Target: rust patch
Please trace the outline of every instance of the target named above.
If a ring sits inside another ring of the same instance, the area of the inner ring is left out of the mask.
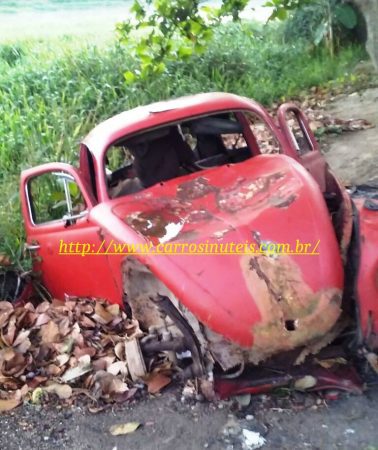
[[[187,218],[187,222],[191,223],[195,223],[199,222],[208,221],[213,219],[213,215],[210,213],[205,209],[200,209],[190,212],[190,213]]]
[[[190,200],[197,199],[203,197],[212,192],[218,191],[218,188],[214,186],[209,184],[209,180],[202,176],[192,180],[184,182],[179,185],[177,189],[177,197],[183,200]]]
[[[205,336],[207,340],[207,346],[210,351],[212,356],[218,363],[221,366],[222,370],[227,371],[234,368],[238,366],[243,366],[246,359],[243,353],[243,349],[235,344],[227,340],[219,334],[214,332],[207,327],[203,327],[202,329]]]
[[[275,196],[273,196],[270,198],[270,202],[272,205],[273,206],[279,208],[285,208],[289,206],[295,201],[297,197],[295,194],[292,194],[287,197],[280,197],[279,195]]]
[[[247,206],[253,206],[257,207],[261,204],[263,204],[268,200],[270,193],[270,187],[277,183],[285,177],[284,172],[278,172],[265,177],[260,177],[253,181],[241,179],[237,180],[236,182],[232,187],[218,191],[216,199],[219,209],[230,213],[234,213]]]
[[[253,347],[249,354],[249,361],[256,363],[276,353],[285,351],[309,344],[330,331],[337,321],[341,313],[341,290],[332,288],[323,291],[315,292],[305,283],[299,268],[289,257],[283,256],[274,259],[264,255],[259,255],[254,257],[242,257],[241,266],[248,289],[258,308],[261,316],[261,321],[253,327],[254,341]]]

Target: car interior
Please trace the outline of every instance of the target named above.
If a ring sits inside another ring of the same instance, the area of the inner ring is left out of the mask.
[[[134,193],[158,183],[183,175],[226,164],[240,162],[250,158],[252,154],[243,135],[243,127],[233,113],[224,113],[215,115],[191,119],[180,123],[172,124],[144,132],[137,135],[119,140],[108,149],[105,159],[109,193],[110,197],[114,198]]]

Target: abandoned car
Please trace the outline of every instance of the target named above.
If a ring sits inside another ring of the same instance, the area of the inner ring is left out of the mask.
[[[378,345],[378,194],[372,187],[362,187],[347,191],[329,168],[304,115],[294,104],[282,104],[274,120],[259,103],[232,94],[212,93],[186,97],[136,108],[113,117],[97,126],[81,143],[79,169],[63,163],[51,163],[23,171],[21,179],[21,200],[29,250],[33,257],[33,269],[54,298],[77,296],[104,299],[120,305],[139,322],[145,335],[136,342],[134,375],[137,379],[146,369],[146,361],[154,355],[164,353],[174,362],[183,377],[198,377],[224,396],[238,392],[262,392],[277,386],[288,385],[308,374],[313,374],[311,388],[338,388],[357,391],[362,387],[352,366],[340,373],[338,365],[318,365],[320,359],[335,360],[346,354],[362,359],[373,354]],[[247,244],[263,250],[279,243],[286,245],[285,251],[259,251],[192,252],[186,250],[213,244]],[[188,244],[185,252],[174,252],[169,244]],[[170,251],[155,251],[163,243]],[[309,244],[309,253],[297,247]]]

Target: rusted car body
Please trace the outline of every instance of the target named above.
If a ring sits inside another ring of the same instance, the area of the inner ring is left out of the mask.
[[[214,93],[197,95],[137,108],[118,115],[98,125],[81,144],[79,169],[63,163],[51,163],[23,171],[21,179],[21,199],[29,249],[33,255],[34,270],[54,297],[81,296],[106,299],[124,306],[140,323],[145,335],[139,342],[144,359],[165,351],[185,375],[211,378],[214,371],[221,380],[239,376],[248,367],[277,367],[272,362],[285,356],[291,367],[318,352],[346,330],[354,330],[347,344],[349,349],[368,348],[371,352],[378,345],[378,193],[370,188],[347,191],[327,165],[305,117],[294,104],[281,105],[275,120],[255,101],[229,94]],[[277,254],[242,252],[236,254],[142,253],[131,250],[120,254],[114,250],[118,244],[148,244],[153,250],[161,243],[213,244],[235,244],[246,243],[287,243],[291,250]],[[257,392],[288,381],[289,368],[280,379],[264,374],[252,385],[230,384],[222,392]],[[64,197],[50,195],[45,187],[38,187],[39,180],[47,176],[57,179],[64,188]],[[256,123],[275,144],[275,152],[266,152]],[[300,254],[299,243],[311,243],[312,254]],[[42,204],[45,198],[56,203],[52,206]],[[324,385],[338,385],[337,380]]]

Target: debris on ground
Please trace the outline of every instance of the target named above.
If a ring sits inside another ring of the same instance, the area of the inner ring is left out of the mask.
[[[243,448],[247,450],[253,450],[261,448],[266,442],[265,438],[260,435],[260,433],[252,431],[247,429],[243,429],[242,432],[244,440],[243,444]]]
[[[26,401],[39,404],[53,395],[69,404],[79,395],[86,395],[95,405],[98,401],[109,402],[120,402],[128,400],[134,396],[136,391],[130,378],[124,344],[142,335],[138,322],[128,318],[118,305],[111,305],[103,301],[94,301],[89,299],[69,298],[65,301],[54,300],[50,303],[44,302],[35,307],[31,302],[18,307],[7,301],[0,301],[0,411],[7,411]],[[153,366],[146,382],[151,393],[158,392],[171,381],[168,368],[160,372]]]
[[[138,429],[141,425],[140,423],[136,422],[130,422],[122,424],[117,424],[110,427],[110,432],[112,436],[124,435],[132,433]]]

